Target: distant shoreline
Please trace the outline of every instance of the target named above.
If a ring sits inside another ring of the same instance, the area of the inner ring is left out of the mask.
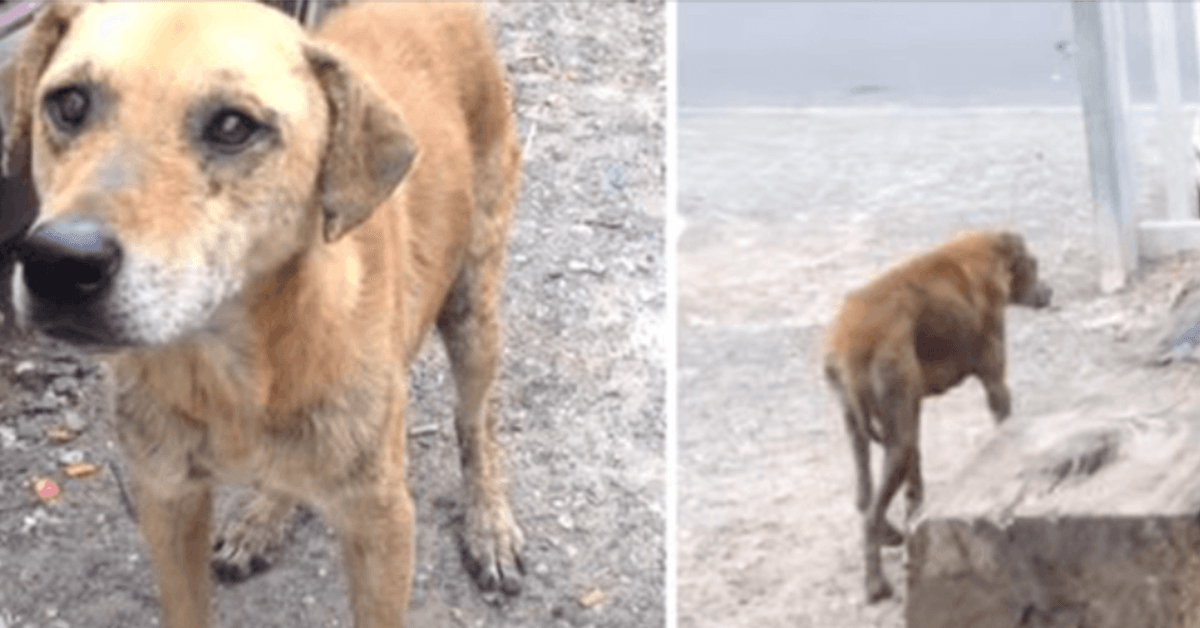
[[[718,107],[678,107],[680,117],[699,116],[730,115],[763,116],[822,115],[905,114],[932,115],[949,115],[966,113],[979,114],[1006,114],[1047,113],[1082,114],[1082,106],[1046,105],[1014,105],[992,106],[967,105],[959,106],[929,106],[892,104],[886,105],[813,106],[782,107],[770,106]],[[1153,114],[1157,112],[1156,104],[1132,104],[1130,110],[1140,115]],[[1193,114],[1200,113],[1200,103],[1185,103],[1182,108],[1187,113]]]

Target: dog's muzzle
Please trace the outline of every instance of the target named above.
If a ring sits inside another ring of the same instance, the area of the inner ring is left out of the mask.
[[[23,267],[23,278],[27,294],[28,321],[50,335],[74,342],[104,344],[108,333],[96,312],[121,266],[122,251],[115,233],[96,217],[84,215],[76,215],[48,221],[35,228],[20,246],[17,257]]]

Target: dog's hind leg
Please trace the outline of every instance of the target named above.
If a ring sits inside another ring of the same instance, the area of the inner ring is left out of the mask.
[[[870,472],[870,461],[869,442],[852,410],[848,408],[843,412],[850,441],[856,472],[856,506],[860,513],[865,513],[870,502],[872,494],[872,482]]]
[[[501,348],[501,331],[499,315],[499,289],[502,284],[503,238],[497,238],[484,247],[473,241],[471,254],[452,288],[447,302],[439,316],[438,323],[453,369],[458,395],[455,422],[468,501],[463,539],[467,566],[484,590],[499,588],[510,595],[519,592],[523,569],[519,553],[524,539],[509,505],[504,454],[496,439],[496,419],[489,403],[489,393],[497,372]]]
[[[270,555],[282,545],[295,520],[297,502],[289,496],[275,491],[260,490],[256,492],[250,504],[246,506],[240,516],[226,521],[221,527],[213,547],[212,568],[217,578],[224,582],[239,582],[264,571],[270,567]]]

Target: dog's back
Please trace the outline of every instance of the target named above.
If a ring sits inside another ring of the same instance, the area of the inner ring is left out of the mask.
[[[386,2],[349,5],[329,15],[318,34],[398,106],[419,148],[413,171],[393,196],[389,211],[378,211],[376,221],[392,221],[392,232],[408,234],[401,246],[414,262],[401,280],[407,285],[398,298],[411,300],[396,310],[410,312],[404,319],[407,357],[411,359],[422,338],[435,321],[465,259],[478,259],[500,254],[495,249],[503,247],[518,188],[521,159],[504,71],[498,63],[481,5],[470,3],[435,3]],[[382,234],[370,229],[359,229],[354,235],[365,245]],[[406,228],[398,228],[395,220],[406,220]]]
[[[1008,302],[1009,290],[998,267],[1004,263],[996,249],[997,234],[985,232],[967,232],[929,252],[897,264],[861,288],[850,293],[827,332],[825,348],[825,375],[864,432],[881,441],[885,435],[870,423],[869,418],[902,399],[942,393],[961,382],[974,369],[980,337],[1004,321],[996,315]]]

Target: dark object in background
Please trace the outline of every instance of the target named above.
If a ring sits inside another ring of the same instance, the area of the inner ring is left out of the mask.
[[[9,338],[15,330],[11,295],[12,275],[15,258],[15,248],[28,228],[36,218],[38,211],[38,203],[27,166],[11,176],[0,176],[0,315],[4,316],[0,324],[0,339]],[[27,18],[18,20],[0,29],[0,66],[6,65],[23,38],[22,28],[30,22]],[[0,144],[4,138],[3,129],[0,129]]]
[[[9,338],[14,330],[13,308],[11,295],[12,275],[15,258],[15,248],[38,214],[38,201],[27,169],[10,177],[0,177],[0,312],[3,316],[0,326],[0,338]],[[3,141],[3,130],[0,128],[0,145]]]

